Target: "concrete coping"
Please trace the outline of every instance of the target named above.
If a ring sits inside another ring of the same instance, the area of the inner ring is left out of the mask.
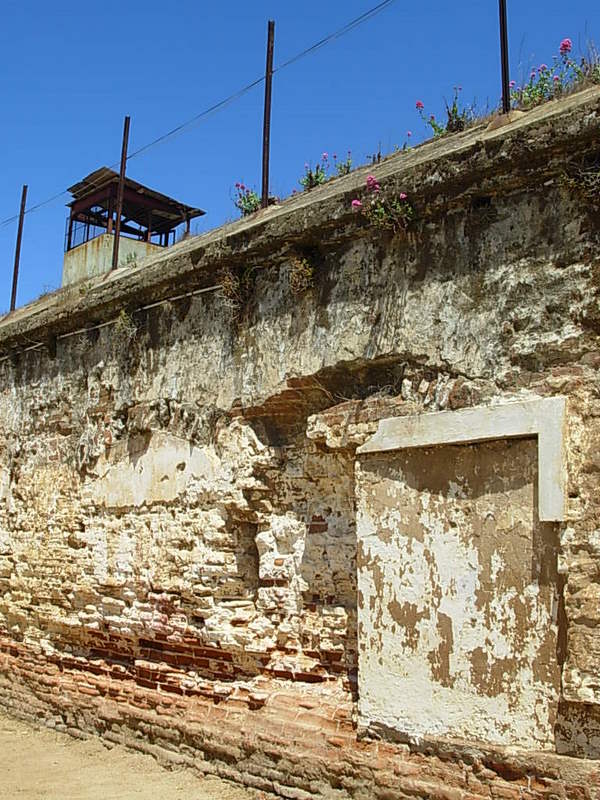
[[[356,451],[359,456],[388,451],[441,445],[466,444],[502,439],[536,436],[538,440],[538,508],[540,521],[564,521],[566,512],[566,480],[565,435],[566,397],[556,397],[514,402],[498,405],[432,413],[381,420],[376,433]]]

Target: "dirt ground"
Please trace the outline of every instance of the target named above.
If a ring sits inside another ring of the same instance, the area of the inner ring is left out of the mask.
[[[0,713],[0,799],[5,800],[112,800],[234,800],[255,800],[261,795],[213,778],[200,779],[188,771],[171,771],[161,768],[152,757],[130,752],[118,746],[108,749],[98,740],[81,741],[46,729],[38,729],[14,720]]]

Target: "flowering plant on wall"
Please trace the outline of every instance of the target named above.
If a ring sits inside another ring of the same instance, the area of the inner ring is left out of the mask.
[[[396,231],[407,229],[409,223],[414,217],[414,209],[408,198],[407,194],[403,192],[396,197],[389,199],[382,197],[380,184],[373,175],[369,175],[366,180],[366,190],[362,200],[357,198],[353,199],[351,204],[353,211],[362,215],[367,219],[369,223],[377,227],[389,229]]]
[[[420,99],[416,103],[416,109],[422,119],[428,127],[430,127],[435,137],[439,137],[447,133],[451,133],[463,131],[474,116],[472,108],[462,108],[459,98],[463,87],[455,86],[453,100],[451,104],[446,103],[447,122],[445,125],[437,120],[434,114],[428,115],[425,112],[425,108],[424,104]]]
[[[304,166],[305,171],[303,176],[299,179],[299,183],[303,186],[305,190],[309,190],[323,184],[334,177],[348,175],[351,171],[353,162],[351,152],[349,149],[345,159],[338,159],[337,153],[334,153],[331,161],[327,152],[322,153],[321,157],[314,168],[307,162]],[[329,173],[333,168],[334,174]]]
[[[339,176],[348,175],[351,171],[353,162],[352,157],[351,151],[348,149],[346,158],[344,160],[338,159],[337,154],[333,154],[334,165],[338,175]]]
[[[261,204],[258,194],[243,183],[239,182],[236,182],[235,187],[235,195],[234,204],[240,211],[243,216],[247,216],[259,210]]]
[[[305,190],[309,190],[325,183],[328,179],[328,172],[329,168],[328,153],[324,152],[314,168],[307,162],[305,165],[305,174],[299,179],[299,183],[303,186]]]
[[[522,86],[518,86],[514,80],[510,82],[512,106],[527,109],[554,98],[589,81],[593,83],[600,83],[600,65],[594,52],[588,58],[584,57],[578,62],[572,58],[573,44],[571,38],[564,38],[559,45],[558,53],[554,55],[551,65],[543,63],[531,70],[528,81]]]

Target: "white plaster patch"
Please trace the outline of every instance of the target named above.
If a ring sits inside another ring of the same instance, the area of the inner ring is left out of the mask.
[[[91,495],[96,502],[110,508],[135,507],[156,502],[171,502],[185,490],[190,480],[214,481],[219,459],[207,448],[197,447],[182,439],[160,432],[153,432],[148,443],[142,437],[119,444],[113,448],[108,458],[101,457],[95,469],[99,476],[91,485]]]
[[[10,484],[10,470],[4,466],[0,468],[0,501],[6,500],[8,496],[9,492]]]
[[[558,664],[546,660],[556,651],[556,624],[553,613],[555,587],[544,582],[543,591],[532,571],[538,556],[534,539],[551,535],[551,526],[541,526],[535,537],[531,525],[537,525],[531,510],[534,494],[531,443],[509,444],[507,471],[511,481],[497,471],[503,469],[503,450],[495,450],[488,470],[485,466],[486,454],[476,455],[478,448],[464,448],[457,472],[464,477],[439,483],[429,477],[437,451],[424,453],[419,464],[419,457],[379,456],[376,467],[366,458],[357,463],[357,504],[359,627],[359,719],[362,726],[382,725],[413,738],[448,737],[518,746],[553,749],[553,728],[560,684]]]

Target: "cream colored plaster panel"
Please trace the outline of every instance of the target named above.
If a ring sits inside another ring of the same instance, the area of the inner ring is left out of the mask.
[[[356,466],[359,651],[359,725],[376,733],[392,730],[412,740],[441,737],[552,751],[560,685],[560,671],[556,656],[558,631],[557,570],[558,535],[555,525],[540,522],[535,511],[537,446],[531,438],[379,453],[361,458]]]
[[[214,479],[217,460],[209,448],[196,447],[187,441],[168,434],[153,432],[150,437],[137,436],[112,448],[108,458],[102,457],[96,467],[97,478],[92,483],[91,492],[95,501],[110,508],[133,507],[156,502],[171,502],[186,489],[191,479]]]
[[[516,402],[494,406],[466,409],[382,420],[375,435],[356,451],[359,455],[386,451],[452,444],[465,444],[483,441],[531,436],[538,436],[538,469],[539,515],[540,521],[561,521],[565,519],[566,504],[565,493],[566,480],[565,474],[564,434],[566,399],[561,397]]]

